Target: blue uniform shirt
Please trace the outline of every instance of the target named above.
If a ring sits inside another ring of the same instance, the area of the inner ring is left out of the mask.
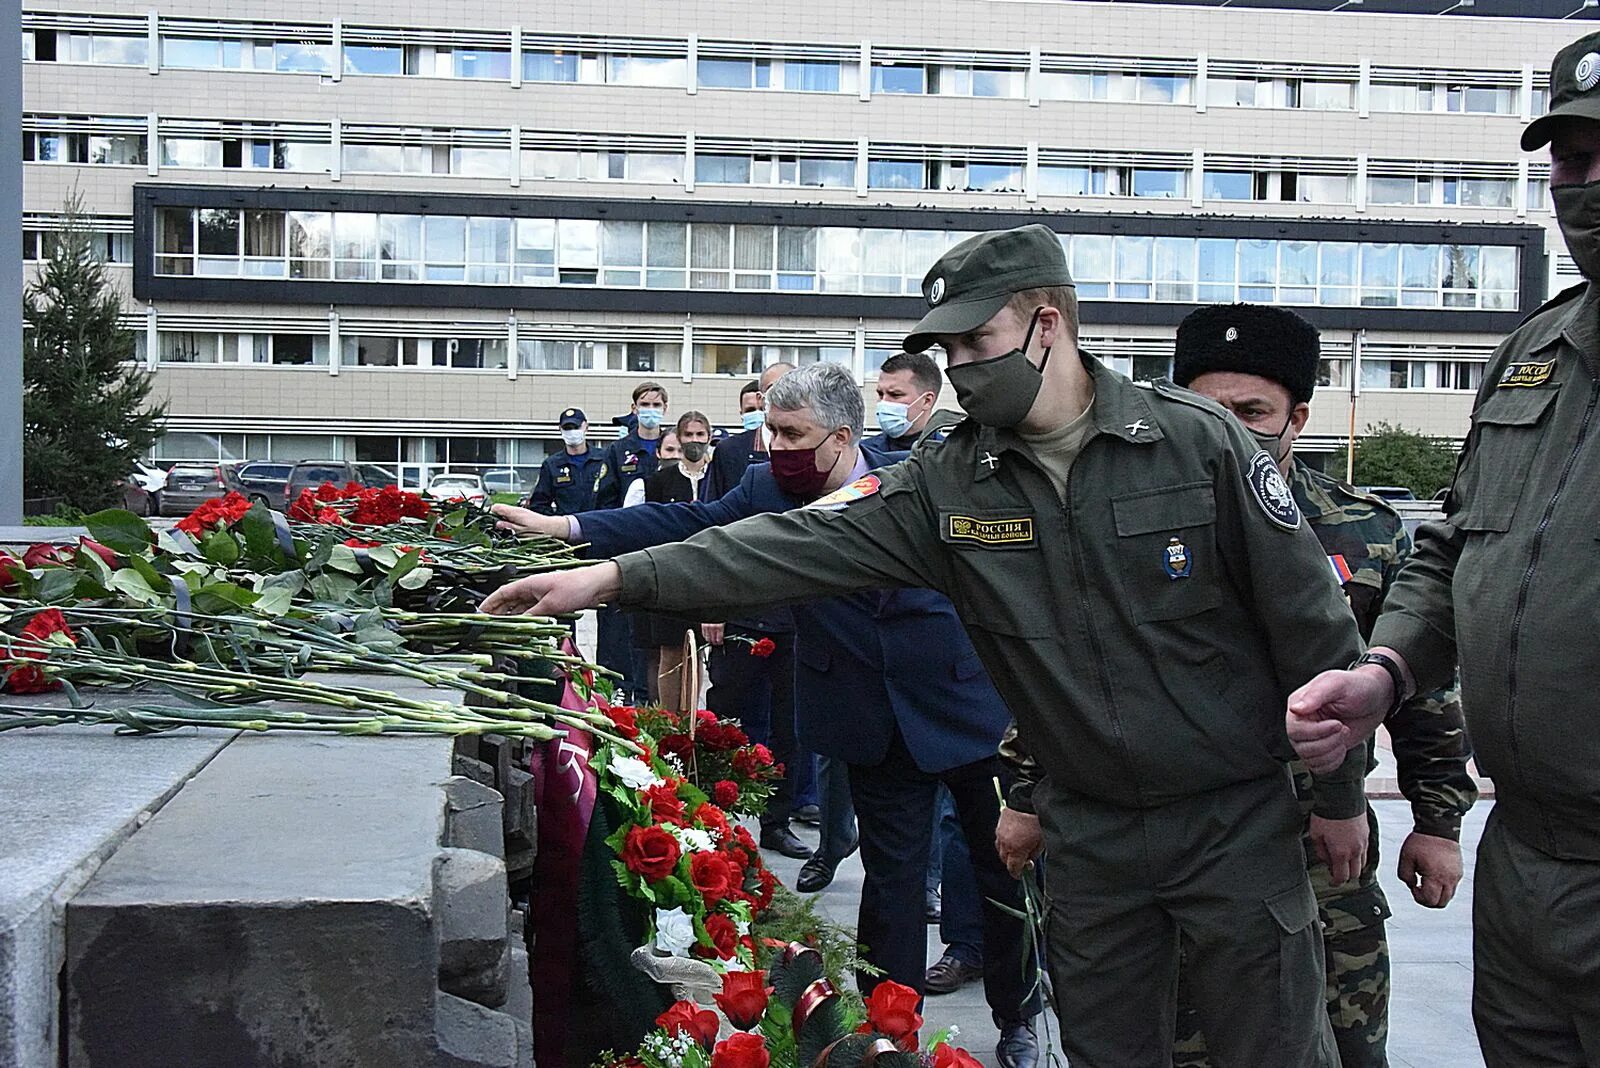
[[[546,459],[541,466],[537,482],[527,505],[531,510],[545,514],[573,515],[593,508],[597,486],[604,472],[604,459],[601,450],[591,448],[576,457],[564,451]]]

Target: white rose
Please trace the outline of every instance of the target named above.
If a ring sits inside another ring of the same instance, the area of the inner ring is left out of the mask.
[[[656,931],[655,946],[657,950],[677,957],[687,957],[690,949],[697,941],[692,919],[679,906],[669,910],[656,909]]]
[[[618,756],[612,759],[609,766],[613,774],[625,785],[632,789],[642,790],[663,782],[647,764],[636,757]]]
[[[714,840],[710,832],[696,828],[669,826],[668,830],[678,839],[683,848],[691,852],[712,852],[715,847]]]

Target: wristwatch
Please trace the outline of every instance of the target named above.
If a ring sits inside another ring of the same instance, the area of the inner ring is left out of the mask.
[[[1363,665],[1372,664],[1382,667],[1389,675],[1393,684],[1394,700],[1384,716],[1386,720],[1395,714],[1408,698],[1406,679],[1405,675],[1398,663],[1391,657],[1383,653],[1368,651],[1351,663],[1347,670],[1353,670]]]

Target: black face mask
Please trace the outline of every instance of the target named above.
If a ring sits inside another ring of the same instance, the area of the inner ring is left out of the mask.
[[[1583,184],[1562,186],[1551,189],[1559,226],[1571,257],[1582,274],[1589,280],[1600,280],[1600,181]]]
[[[1263,434],[1249,427],[1246,428],[1262,449],[1272,458],[1275,463],[1282,463],[1283,438],[1292,424],[1293,414],[1292,411],[1281,429],[1275,434]]]
[[[1038,366],[1033,365],[1026,353],[1043,307],[1034,310],[1021,347],[1000,356],[947,368],[946,374],[956,392],[958,401],[970,417],[984,425],[999,428],[1014,427],[1026,418],[1042,387],[1044,369],[1048,362],[1051,350],[1047,347]]]
[[[681,447],[684,460],[691,463],[697,462],[704,458],[709,448],[709,443],[696,441],[683,442]]]

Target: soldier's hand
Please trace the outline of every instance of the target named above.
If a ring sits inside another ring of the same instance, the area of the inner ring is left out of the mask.
[[[1315,774],[1328,774],[1339,767],[1349,749],[1370,737],[1383,720],[1393,698],[1393,683],[1381,667],[1367,667],[1353,671],[1326,671],[1290,695],[1285,730],[1297,754]]]
[[[1042,833],[1039,819],[1036,815],[1025,813],[1006,807],[1001,810],[997,826],[995,843],[997,852],[1013,878],[1020,879],[1030,862],[1041,853],[1043,844]]]
[[[720,646],[724,643],[725,623],[702,623],[700,626],[703,639],[712,646]]]
[[[1442,908],[1450,902],[1463,875],[1463,862],[1459,843],[1442,837],[1413,832],[1405,840],[1399,853],[1398,876],[1410,890],[1415,901],[1427,908]]]
[[[570,525],[567,517],[546,515],[521,507],[502,503],[491,506],[490,511],[499,518],[497,529],[520,534],[540,535],[566,541],[570,530]]]
[[[1357,878],[1364,868],[1368,846],[1369,826],[1366,813],[1349,819],[1337,820],[1326,819],[1313,814],[1310,819],[1309,832],[1317,853],[1330,868],[1333,885],[1338,886]]]
[[[621,591],[621,570],[613,561],[576,569],[533,575],[506,584],[490,595],[482,604],[482,612],[500,615],[553,615],[581,610],[614,599]]]

